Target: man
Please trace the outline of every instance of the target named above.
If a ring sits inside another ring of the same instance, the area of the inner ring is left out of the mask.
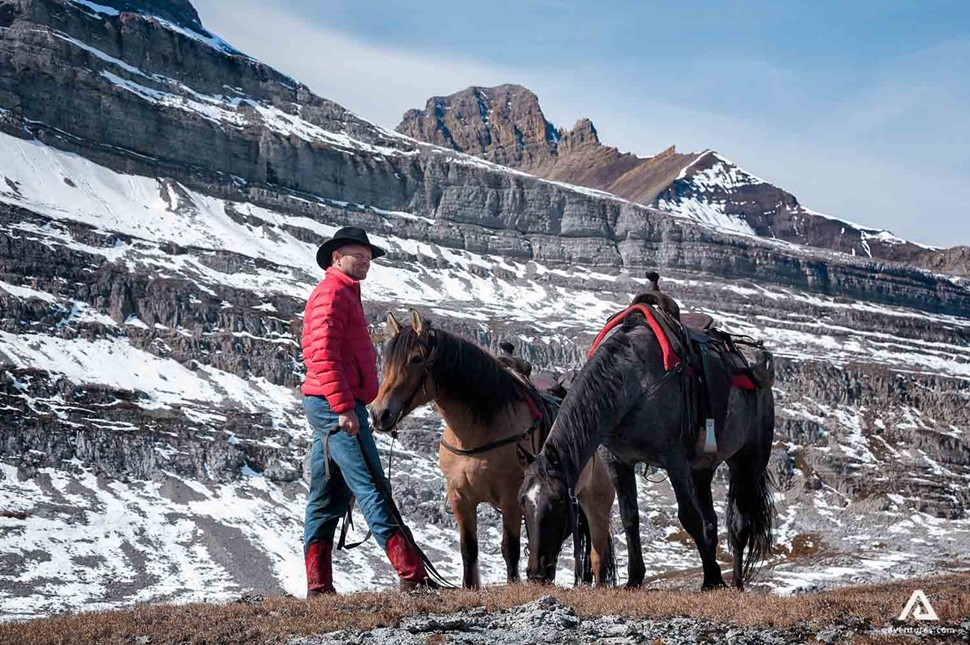
[[[374,440],[369,429],[366,405],[374,399],[378,390],[375,348],[371,341],[361,301],[359,282],[367,277],[371,261],[384,255],[384,251],[370,243],[364,230],[354,227],[344,227],[318,249],[317,262],[327,273],[312,293],[305,308],[302,347],[307,376],[302,387],[305,411],[313,432],[311,455],[311,480],[306,510],[304,542],[308,597],[335,592],[332,573],[332,552],[337,521],[347,513],[352,496],[356,499],[372,533],[398,573],[402,590],[428,585],[427,575],[419,554],[402,528],[394,522],[382,490],[388,490]],[[364,457],[365,453],[374,470],[369,469]]]

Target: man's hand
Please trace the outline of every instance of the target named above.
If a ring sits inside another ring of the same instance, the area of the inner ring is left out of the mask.
[[[339,414],[338,421],[338,427],[346,432],[349,436],[356,436],[359,432],[359,421],[355,412],[351,411],[350,413],[345,413]]]

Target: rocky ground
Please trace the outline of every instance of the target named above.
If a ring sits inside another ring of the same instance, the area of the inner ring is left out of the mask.
[[[330,643],[434,644],[439,643],[766,643],[844,643],[970,642],[970,580],[965,574],[865,586],[787,597],[725,590],[713,592],[631,591],[584,588],[567,590],[529,585],[496,586],[484,591],[430,591],[410,593],[361,593],[321,598],[309,602],[288,597],[248,595],[226,604],[144,605],[125,610],[64,615],[35,621],[0,624],[0,640],[34,645],[72,640],[106,643],[256,642],[307,645]],[[933,621],[899,616],[916,588],[923,590],[937,616]]]
[[[805,628],[780,629],[759,627],[737,627],[683,617],[657,620],[646,620],[620,616],[579,617],[573,609],[549,595],[528,604],[493,613],[477,608],[451,614],[418,616],[404,619],[398,627],[379,628],[368,632],[339,631],[288,641],[289,645],[316,645],[348,643],[361,644],[367,643],[404,644],[448,643],[487,644],[498,642],[513,644],[553,643],[562,644],[597,643],[624,644],[660,642],[670,645],[705,643],[740,643],[776,645],[807,642],[811,635]],[[819,642],[835,642],[845,636],[845,630],[835,627],[817,634]]]
[[[435,614],[404,618],[397,627],[385,627],[363,632],[342,630],[315,636],[292,639],[287,645],[323,645],[380,643],[390,645],[424,645],[434,643],[489,645],[496,642],[518,645],[542,643],[559,644],[599,644],[622,645],[644,643],[662,643],[666,645],[687,645],[724,643],[734,645],[799,645],[807,642],[826,643],[866,640],[909,640],[902,628],[877,628],[867,621],[852,616],[822,628],[807,623],[789,627],[741,626],[688,617],[647,619],[618,615],[580,617],[573,608],[549,595],[527,604],[492,613],[480,607],[445,615]],[[921,642],[970,642],[970,622],[959,626],[931,629],[916,638]]]

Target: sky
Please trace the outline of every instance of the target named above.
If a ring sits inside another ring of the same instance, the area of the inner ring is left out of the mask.
[[[535,0],[477,2],[369,0],[194,0],[204,25],[241,50],[269,64],[370,121],[394,129],[407,109],[423,107],[430,96],[451,94],[467,87],[519,83],[536,93],[548,121],[570,129],[579,118],[591,118],[603,143],[647,157],[675,144],[680,152],[714,149],[753,174],[786,189],[811,209],[937,247],[970,243],[970,1],[897,2],[893,0],[692,2]]]

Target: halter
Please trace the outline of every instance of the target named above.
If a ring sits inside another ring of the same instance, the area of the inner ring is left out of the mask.
[[[425,346],[428,351],[428,355],[422,370],[423,374],[419,383],[414,390],[402,405],[399,412],[392,425],[391,435],[396,439],[396,428],[398,424],[405,415],[411,406],[419,391],[423,391],[426,398],[430,398],[427,388],[427,381],[430,374],[430,367],[434,361],[434,349],[430,342]],[[434,338],[433,330],[429,334],[429,340],[433,342]]]

